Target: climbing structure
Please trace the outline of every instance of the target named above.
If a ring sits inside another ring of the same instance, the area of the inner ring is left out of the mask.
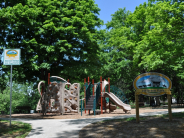
[[[117,106],[122,109],[126,114],[129,111],[131,111],[131,106],[127,104],[124,103],[125,101],[128,102],[124,94],[119,88],[115,87],[110,87],[110,81],[109,77],[107,82],[104,78],[104,81],[102,81],[102,77],[100,77],[100,83],[98,83],[91,85],[91,83],[89,83],[89,76],[88,78],[88,85],[84,87],[86,87],[85,94],[85,99],[86,105],[85,110],[88,110],[90,115],[90,110],[93,110],[95,115],[95,111],[96,105],[100,105],[101,109],[101,113],[102,115],[104,108],[106,113],[106,109],[110,109],[109,112],[111,111],[111,112],[116,109],[116,106]],[[107,98],[115,104],[115,105],[112,105],[110,102],[106,103],[106,98]],[[114,93],[112,93],[111,91],[110,93],[111,88],[114,88],[113,91],[114,89]],[[106,92],[106,86],[108,86],[108,92]],[[92,88],[93,90],[93,96],[92,93]],[[119,96],[117,96],[114,94],[115,93]],[[94,91],[95,89],[95,93]]]
[[[78,83],[71,84],[62,78],[55,76],[50,77],[52,78],[52,82],[47,86],[47,89],[45,89],[45,84],[42,80],[38,85],[38,90],[41,96],[41,97],[37,105],[37,111],[41,111],[44,114],[48,113],[46,112],[55,113],[62,113],[62,114],[66,112],[78,112],[79,114],[79,98],[80,84]],[[40,93],[40,86],[42,86],[42,90]]]

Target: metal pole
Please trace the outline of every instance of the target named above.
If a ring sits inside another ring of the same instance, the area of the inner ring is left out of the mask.
[[[82,106],[83,102],[81,98],[81,117],[82,115]]]
[[[11,107],[12,95],[12,66],[11,64],[11,69],[10,82],[10,128],[11,126]]]
[[[84,78],[84,99],[85,97],[84,101],[85,100],[84,102],[85,106],[84,104],[85,111],[85,115],[86,113],[86,88],[85,84],[86,82],[86,78]]]

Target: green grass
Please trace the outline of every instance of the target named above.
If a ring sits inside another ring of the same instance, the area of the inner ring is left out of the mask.
[[[181,113],[172,113],[172,117],[175,118],[184,118],[184,112],[179,112]],[[161,115],[156,115],[156,117],[168,118],[170,116],[168,114],[165,114]]]
[[[116,119],[110,120],[112,119],[106,120],[105,120],[97,122],[95,123],[99,123],[112,122],[118,122],[116,121],[121,122],[137,121],[136,120],[136,118],[135,117],[132,117],[128,118],[120,119]],[[184,112],[179,112],[181,113],[172,113],[172,117],[175,118],[184,118]],[[161,115],[156,115],[152,117],[157,117],[164,118],[164,119],[169,117],[169,115],[168,114],[165,114]],[[140,117],[139,120],[146,120],[147,117]]]
[[[137,119],[134,117],[129,117],[131,118],[118,119],[109,120],[111,119],[107,120],[105,120],[97,122],[98,123],[112,122],[115,122],[113,121],[118,122],[116,121],[120,122],[124,122],[135,121]],[[145,120],[146,118],[141,117],[140,120]]]
[[[12,137],[21,138],[25,138],[31,130],[32,128],[30,124],[25,123],[16,121],[12,121],[11,123],[11,127],[9,127],[9,121],[5,120],[0,120],[0,138],[1,136],[8,137]]]
[[[129,117],[131,118],[127,118],[126,121],[132,121],[137,119],[134,117]]]

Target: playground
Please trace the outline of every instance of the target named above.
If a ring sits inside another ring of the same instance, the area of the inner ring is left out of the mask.
[[[177,133],[177,137],[181,137],[184,133],[183,129],[184,123],[183,124],[184,109],[182,108],[179,109],[170,103],[170,98],[169,100],[171,94],[170,89],[171,82],[167,85],[162,85],[165,87],[160,90],[160,87],[151,87],[151,91],[149,87],[147,87],[146,90],[137,88],[137,84],[142,84],[142,78],[140,83],[134,82],[136,91],[135,107],[132,109],[125,96],[120,89],[114,87],[110,87],[110,77],[107,82],[104,78],[103,82],[100,76],[100,81],[95,84],[93,79],[91,83],[88,76],[88,81],[84,80],[84,98],[80,98],[80,90],[81,88],[79,83],[74,83],[72,84],[60,77],[56,76],[51,76],[51,78],[49,73],[48,78],[48,87],[42,80],[38,85],[38,90],[40,94],[40,98],[37,105],[36,109],[37,113],[29,114],[13,114],[12,117],[15,121],[17,119],[27,123],[31,123],[33,126],[33,130],[29,133],[28,137],[34,137],[36,133],[42,137],[45,135],[51,135],[46,131],[44,131],[48,125],[47,123],[54,123],[55,129],[52,127],[53,131],[52,135],[58,136],[69,137],[78,137],[82,138],[93,137],[153,137],[172,137],[176,136],[175,133]],[[168,94],[168,104],[165,109],[149,107],[139,107],[138,98],[139,94],[155,96],[159,96],[162,94]],[[139,81],[142,76],[145,77],[147,74],[143,75],[140,77],[139,75],[135,81]],[[65,124],[65,128],[62,127],[62,131],[59,127],[63,123]],[[0,117],[1,118],[8,118],[8,115],[4,115]],[[172,114],[171,106],[174,112],[179,114]],[[164,78],[159,77],[160,80],[156,79],[159,81]],[[162,115],[168,113],[169,111],[169,115]],[[148,86],[152,86],[151,85],[150,81]],[[111,91],[115,88],[115,92]],[[39,121],[43,123],[35,123]],[[40,130],[35,128],[43,128]],[[159,73],[154,73],[155,76]],[[150,78],[149,80],[155,80]],[[59,131],[61,133],[56,133]]]
[[[93,115],[107,113],[108,108],[110,113],[114,112],[118,107],[123,110],[122,111],[126,113],[130,113],[131,111],[131,107],[128,103],[128,101],[126,98],[125,94],[120,90],[118,88],[110,87],[110,79],[109,77],[107,82],[105,79],[102,82],[102,75],[100,78],[100,82],[96,83],[95,84],[93,79],[91,84],[89,76],[88,79],[87,83],[85,77],[84,81],[84,99],[82,96],[80,100],[80,92],[81,88],[79,83],[74,83],[72,84],[64,79],[60,77],[56,76],[51,76],[50,78],[50,73],[48,73],[48,85],[46,86],[45,82],[41,81],[39,82],[38,86],[38,90],[40,94],[40,98],[37,105],[36,111],[43,114],[43,115],[50,114],[60,115],[60,114],[64,115],[68,113],[79,113],[84,114],[83,111],[85,111],[85,115],[88,111],[89,116],[91,110],[93,111]],[[112,89],[115,92],[111,92]]]

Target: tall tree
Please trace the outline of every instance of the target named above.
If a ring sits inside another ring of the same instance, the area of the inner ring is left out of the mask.
[[[106,74],[113,74],[115,80],[119,83],[119,87],[128,89],[130,91],[130,97],[134,98],[134,94],[132,84],[133,80],[138,74],[148,72],[150,71],[163,73],[169,77],[174,80],[180,80],[184,77],[182,72],[183,68],[183,52],[182,48],[183,44],[183,7],[183,3],[175,3],[171,5],[170,2],[158,2],[155,4],[151,3],[140,5],[135,9],[134,13],[128,15],[124,22],[125,22],[120,28],[118,20],[117,22],[118,27],[116,28],[111,27],[109,32],[106,33],[106,40],[103,47],[106,54],[102,54],[106,60],[107,64],[105,64]],[[174,83],[173,90],[178,86]],[[178,93],[176,90],[173,94]],[[129,86],[123,84],[131,84]],[[115,25],[115,23],[110,23]]]
[[[81,0],[62,0],[64,1],[56,0],[28,0],[23,3],[19,3],[13,4],[13,0],[9,2],[10,6],[4,8],[4,6],[0,11],[0,18],[5,20],[3,24],[5,28],[4,32],[4,40],[1,41],[3,48],[21,48],[21,59],[22,65],[13,67],[15,71],[19,72],[20,75],[17,75],[17,79],[21,81],[25,80],[34,81],[38,78],[42,80],[47,80],[47,73],[51,72],[51,75],[56,75],[61,76],[65,78],[78,78],[84,74],[84,68],[91,68],[92,65],[95,66],[99,47],[96,41],[97,37],[96,32],[98,31],[94,28],[100,26],[102,22],[97,16],[100,9],[95,5],[93,0],[87,0],[89,1]],[[3,71],[7,71],[5,66]]]

